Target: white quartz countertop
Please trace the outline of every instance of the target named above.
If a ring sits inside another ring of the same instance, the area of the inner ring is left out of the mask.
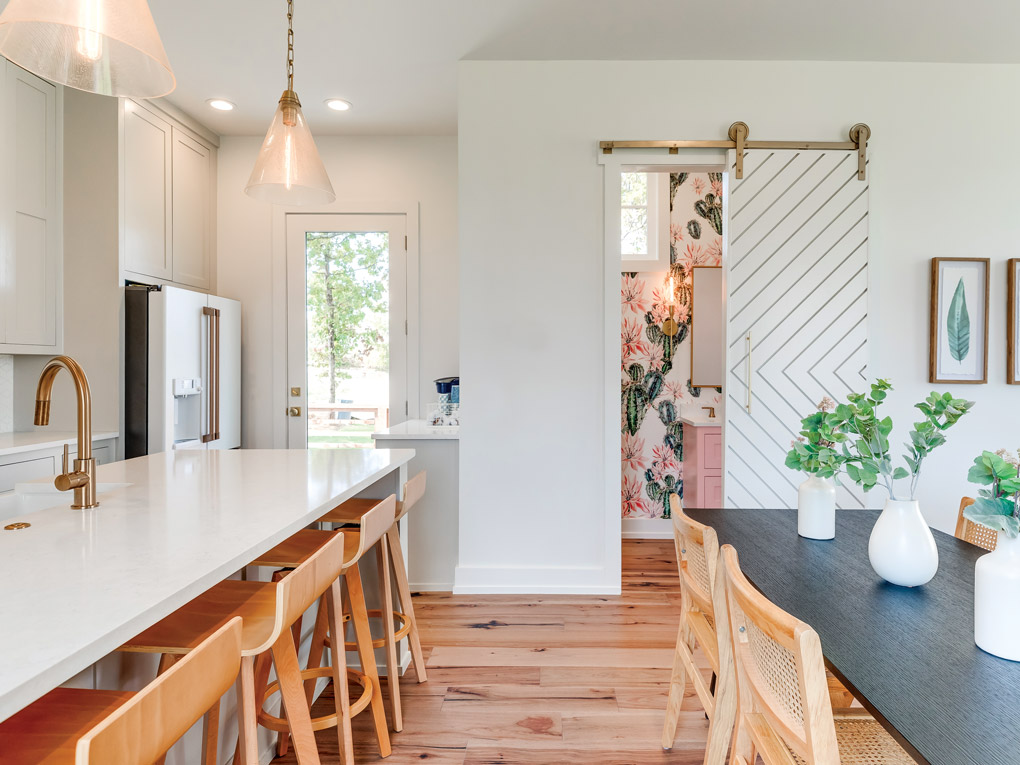
[[[123,643],[334,507],[406,464],[415,455],[412,449],[205,450],[166,452],[98,467],[100,507],[84,511],[70,510],[70,493],[60,496],[68,501],[15,519],[31,523],[30,528],[13,531],[0,530],[0,721],[111,652]],[[128,484],[104,492],[102,484]]]
[[[65,443],[75,445],[77,441],[77,431],[60,431],[45,429],[30,431],[4,432],[0,434],[0,457],[27,451],[40,450],[55,447],[62,447]],[[93,442],[115,438],[119,437],[119,433],[114,431],[101,431],[93,433]]]
[[[707,417],[681,415],[680,420],[683,424],[695,427],[721,427],[722,423],[721,418],[708,419]]]
[[[427,426],[424,420],[408,420],[408,421],[377,431],[372,434],[373,439],[380,440],[414,440],[421,439],[454,440],[459,439],[459,428],[444,428],[440,430],[432,429]]]

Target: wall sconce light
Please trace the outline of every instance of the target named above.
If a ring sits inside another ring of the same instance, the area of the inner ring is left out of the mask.
[[[673,275],[671,274],[668,279],[669,317],[664,320],[661,329],[664,334],[669,337],[675,337],[679,331],[679,323],[674,319],[675,303],[676,299],[675,284]]]

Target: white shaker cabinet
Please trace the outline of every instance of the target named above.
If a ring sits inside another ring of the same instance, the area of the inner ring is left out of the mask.
[[[123,247],[126,269],[149,277],[170,279],[172,275],[171,184],[172,128],[169,123],[131,101],[126,101],[124,105],[121,142],[122,158]]]
[[[212,289],[215,205],[215,147],[173,117],[152,104],[125,100],[122,105],[120,146],[123,277],[133,281],[178,285],[203,290]]]
[[[61,180],[62,96],[59,88],[0,58],[0,202],[0,353],[49,354],[62,350],[62,184]]]

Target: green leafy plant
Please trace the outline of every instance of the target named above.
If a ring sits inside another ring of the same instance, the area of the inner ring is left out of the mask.
[[[893,426],[890,416],[880,417],[878,411],[893,387],[887,380],[878,379],[867,394],[853,392],[847,396],[847,402],[835,405],[831,412],[820,406],[820,411],[802,420],[801,440],[795,442],[786,460],[786,466],[825,477],[838,477],[842,474],[868,492],[880,483],[886,488],[891,499],[914,499],[923,462],[932,451],[946,442],[945,432],[973,407],[974,402],[955,398],[949,393],[933,393],[915,406],[924,416],[909,433],[910,440],[903,458],[908,468],[893,466],[889,439]],[[910,477],[909,492],[906,497],[898,497],[895,482]]]
[[[974,503],[964,510],[964,515],[967,519],[991,529],[1004,531],[1009,538],[1016,538],[1020,533],[1020,478],[1018,472],[1020,449],[1014,459],[1004,449],[996,453],[985,451],[976,458],[968,473],[968,481],[987,488],[980,489]]]

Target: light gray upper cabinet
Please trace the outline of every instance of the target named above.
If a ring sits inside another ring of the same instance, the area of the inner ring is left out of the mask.
[[[59,88],[0,58],[0,202],[0,353],[47,353],[60,352],[62,342],[62,236],[61,179],[62,95]]]
[[[169,115],[148,104],[124,100],[121,114],[121,184],[123,276],[132,280],[180,285],[203,290],[211,290],[214,254],[215,186],[215,148]]]

